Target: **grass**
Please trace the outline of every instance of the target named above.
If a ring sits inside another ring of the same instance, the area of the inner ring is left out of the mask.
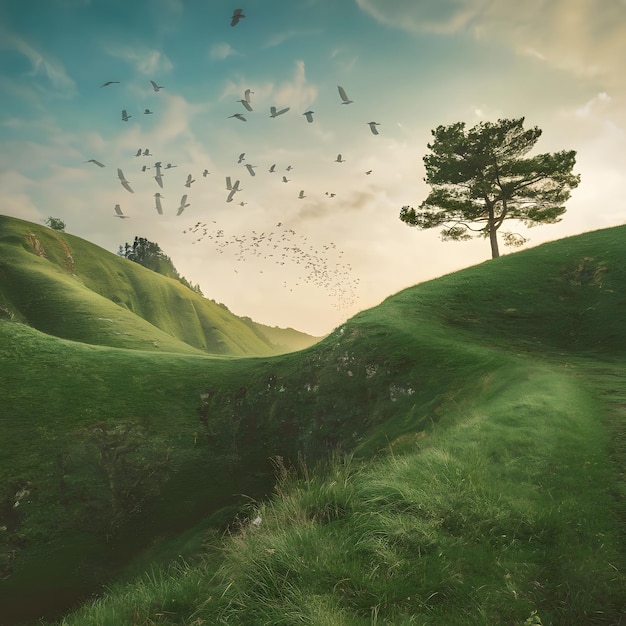
[[[110,583],[102,598],[65,617],[65,624],[294,624],[522,624],[539,619],[545,624],[618,624],[624,608],[624,410],[626,395],[624,349],[626,330],[621,327],[624,227],[567,239],[493,261],[408,289],[348,321],[312,348],[275,357],[238,358],[90,345],[53,337],[13,321],[0,321],[0,405],[11,409],[0,417],[0,474],[10,477],[0,488],[0,564],[7,577],[0,585],[0,601],[14,621],[60,617],[72,604]],[[18,493],[29,492],[14,509]]]

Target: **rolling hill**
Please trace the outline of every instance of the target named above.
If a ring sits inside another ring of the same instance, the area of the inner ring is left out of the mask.
[[[91,344],[152,351],[240,356],[270,355],[301,348],[314,343],[319,339],[291,329],[269,329],[250,320],[237,317],[224,306],[204,298],[173,279],[163,276],[109,252],[78,237],[14,218],[0,216],[0,306],[5,315],[24,322],[50,335]]]
[[[142,327],[113,346],[99,324],[91,325],[89,305],[68,309],[83,334],[67,337],[45,331],[62,309],[23,295],[13,272],[25,257],[30,263],[21,283],[44,290],[48,276],[63,287],[74,278],[60,278],[15,234],[3,239],[0,292],[14,319],[0,319],[0,472],[5,478],[0,485],[0,603],[5,624],[56,618],[121,573],[127,573],[101,600],[67,616],[63,624],[309,623],[314,624],[616,624],[625,610],[624,576],[626,360],[624,226],[569,238],[510,255],[405,290],[352,318],[314,346],[279,356],[212,357],[169,334],[168,350],[147,346]],[[108,298],[124,291],[112,277]],[[66,261],[57,247],[57,268]],[[55,249],[42,233],[41,246]]]

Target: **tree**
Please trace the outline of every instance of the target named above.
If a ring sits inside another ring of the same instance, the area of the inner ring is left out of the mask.
[[[59,218],[56,218],[51,216],[46,219],[44,223],[52,229],[56,231],[64,232],[66,227],[65,222]]]
[[[426,146],[432,151],[423,157],[426,170],[425,180],[431,187],[431,192],[417,210],[405,205],[400,212],[400,219],[408,225],[426,229],[443,226],[441,234],[443,240],[466,240],[476,236],[490,237],[492,259],[499,256],[497,232],[505,220],[516,220],[530,227],[540,224],[552,224],[558,222],[565,211],[564,203],[569,199],[571,190],[577,187],[581,177],[571,173],[575,163],[576,151],[563,151],[525,157],[543,133],[538,127],[523,129],[524,117],[517,119],[501,119],[496,123],[482,122],[467,131],[464,123],[460,122],[447,126],[440,126],[433,130],[434,141]],[[521,245],[527,240],[519,234],[503,233],[505,245]]]

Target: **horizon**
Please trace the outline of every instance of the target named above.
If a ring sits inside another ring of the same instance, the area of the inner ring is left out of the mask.
[[[131,7],[116,0],[100,5],[90,0],[38,0],[36,9],[0,2],[2,104],[0,180],[4,193],[0,213],[40,223],[50,216],[64,220],[67,231],[113,252],[137,235],[156,242],[188,281],[198,284],[207,298],[223,303],[235,314],[269,326],[289,327],[316,336],[326,335],[348,318],[407,287],[490,259],[489,241],[441,242],[437,231],[420,231],[399,221],[402,205],[418,206],[428,193],[422,160],[435,127],[463,120],[469,128],[480,122],[519,117],[544,130],[533,152],[576,149],[580,185],[573,193],[561,223],[530,229],[514,223],[510,227],[531,239],[525,247],[624,223],[624,211],[617,201],[626,176],[626,92],[619,65],[626,52],[626,2],[613,0],[598,10],[589,0],[533,0],[511,14],[506,1],[468,0],[435,7],[426,2],[362,0],[331,4],[330,0],[275,1],[271,10],[251,0],[238,24],[231,26],[233,4],[192,0],[142,0]],[[229,203],[226,176],[241,183]],[[162,216],[156,210],[154,193],[162,193]],[[338,87],[342,86],[353,103],[343,105]],[[153,177],[160,160],[163,188]],[[269,107],[290,109],[272,119]],[[120,185],[118,167],[134,193]],[[116,204],[129,219],[114,219]],[[177,215],[184,194],[189,205]],[[243,102],[250,88],[250,112]],[[376,120],[378,135],[367,126]],[[147,148],[152,156],[134,156]]]

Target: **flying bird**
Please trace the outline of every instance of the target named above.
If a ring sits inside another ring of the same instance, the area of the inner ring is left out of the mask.
[[[313,113],[315,112],[308,110],[310,111],[308,111],[302,114],[306,117],[307,122],[312,123],[313,121]]]
[[[243,99],[239,100],[238,100],[249,112],[253,111],[253,109],[251,105],[247,100]]]
[[[187,201],[187,196],[186,194],[182,196],[181,200],[180,205],[177,211],[177,216],[181,215],[185,208],[186,208],[191,205],[185,201]]]
[[[232,118],[236,118],[241,121],[245,122],[247,121],[245,117],[241,114],[237,113],[235,114],[227,117]]]
[[[304,194],[304,190],[300,190],[298,197],[300,199],[302,199],[306,197]]]
[[[354,103],[352,102],[354,101],[349,99],[344,88],[340,86],[338,86],[338,88],[339,94],[342,100],[342,104],[347,104]]]
[[[291,171],[293,169],[291,165],[289,165],[288,167],[287,165],[286,171]]]
[[[136,152],[135,157],[138,157],[142,155],[142,150],[141,148]]]
[[[101,167],[102,168],[106,166],[102,163],[94,159],[90,159],[90,160],[84,162],[87,163],[93,163],[99,167]]]
[[[121,82],[119,81],[108,81],[101,85],[101,88],[104,87],[108,86],[112,84],[118,84]]]
[[[141,170],[143,172],[148,171],[146,170],[150,169],[149,167],[144,165]]]
[[[121,169],[118,168],[117,171],[119,180],[124,188],[131,193],[135,193],[134,192],[130,186],[129,182],[125,179],[124,175]]]
[[[170,163],[168,163],[165,168],[165,169],[169,169],[177,167],[177,165],[173,165]]]
[[[366,176],[367,175],[370,175],[371,174],[373,170],[369,169],[371,170],[365,171]]]
[[[152,156],[149,151],[149,148],[147,148],[142,152],[143,156]]]
[[[155,165],[156,170],[156,174],[154,177],[155,180],[160,187],[163,188],[162,176],[161,171],[161,162],[156,162]]]
[[[250,94],[254,92],[249,89],[246,89],[244,93],[244,97],[247,102],[250,103]]]
[[[126,122],[132,117],[132,115],[128,115],[126,110],[122,110],[122,119],[125,123]]]
[[[338,154],[336,159],[335,161],[339,163],[345,162],[345,160],[343,159],[341,154]]]
[[[232,27],[236,26],[241,18],[247,17],[243,14],[242,9],[235,9],[231,18],[231,27]]]
[[[378,135],[379,133],[376,127],[377,125],[381,125],[378,123],[373,121],[368,123],[371,131],[374,135]]]
[[[161,203],[161,199],[163,196],[158,192],[154,194],[156,206],[155,208],[159,215],[163,214],[162,204]]]
[[[272,164],[268,171],[271,173],[274,173],[275,171],[276,164]]]
[[[195,179],[192,179],[192,175],[190,174],[189,174],[186,181],[185,186],[186,187],[190,188],[192,183],[195,182]]]
[[[147,114],[152,114],[154,113],[150,110],[146,108],[144,111],[144,114],[149,115]]]
[[[231,184],[231,177],[227,175],[226,180],[226,189],[229,190],[236,192],[236,191],[240,191],[239,187],[240,181],[236,180],[234,184]]]
[[[234,194],[235,194],[237,190],[233,189],[231,189],[227,197],[226,202],[230,202],[233,200]]]
[[[157,84],[155,81],[151,80],[150,81],[154,91],[157,92],[164,87]]]
[[[245,166],[250,174],[251,176],[255,176],[255,172],[254,172],[253,168],[257,166],[254,165],[246,164]]]
[[[124,219],[130,217],[125,215],[124,215],[121,209],[119,204],[116,204],[114,208],[115,212],[115,213],[114,217],[116,217]]]
[[[283,176],[282,178],[282,182],[285,183],[289,182],[290,180],[289,178],[288,180],[286,176]]]
[[[271,106],[270,109],[270,117],[274,118],[287,112],[290,108],[291,107],[286,107],[280,110],[277,110],[275,106]]]
[[[207,177],[209,174],[208,170],[206,168],[203,172],[203,177]]]
[[[238,158],[238,163],[242,163],[242,162],[245,158],[245,152],[243,153],[241,153]]]

